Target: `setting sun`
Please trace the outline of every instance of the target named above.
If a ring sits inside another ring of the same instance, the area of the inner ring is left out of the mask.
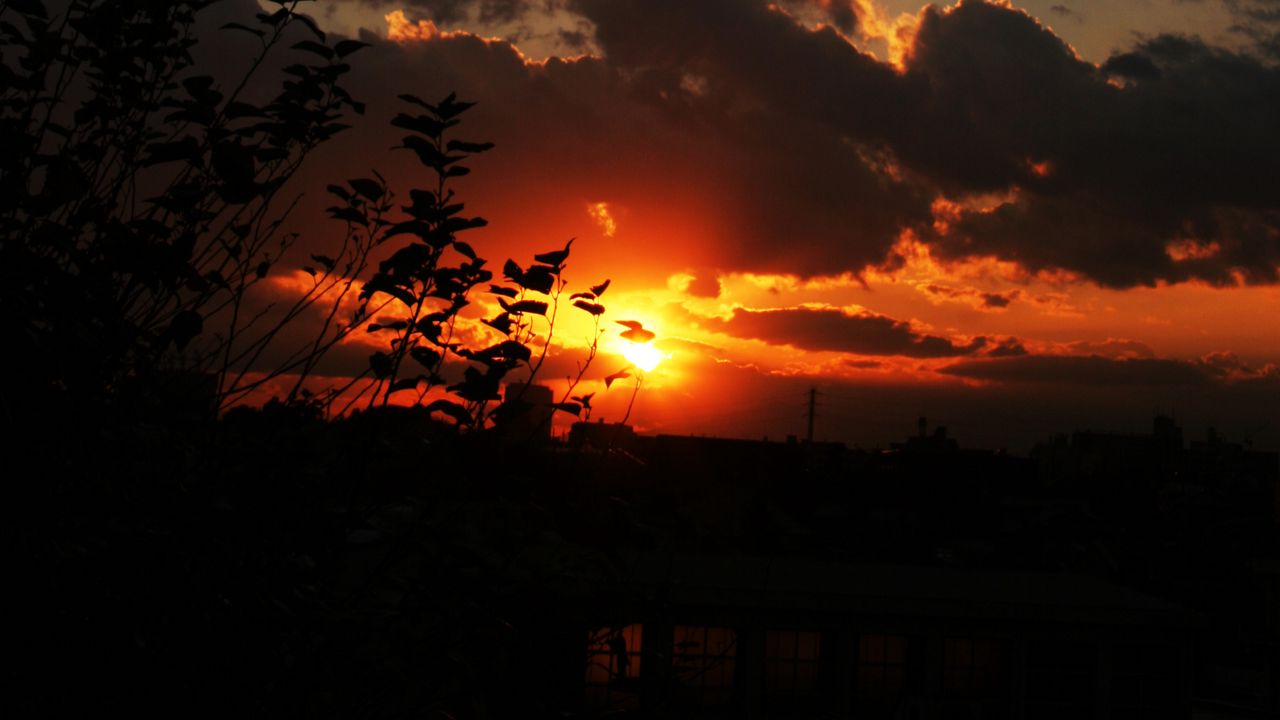
[[[666,356],[650,343],[627,343],[622,352],[625,358],[636,367],[646,372],[653,371]]]

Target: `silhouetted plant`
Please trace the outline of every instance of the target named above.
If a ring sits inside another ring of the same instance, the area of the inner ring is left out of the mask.
[[[369,393],[368,406],[388,404],[394,393],[412,391],[422,404],[432,388],[446,385],[442,370],[450,355],[467,362],[461,380],[445,387],[452,396],[433,399],[426,408],[450,416],[459,426],[479,429],[528,411],[519,395],[491,408],[512,371],[526,368],[525,387],[534,381],[549,352],[562,295],[568,285],[562,275],[574,240],[561,249],[537,254],[527,268],[508,258],[502,270],[507,284],[489,284],[488,292],[496,298],[502,312],[482,322],[503,338],[484,348],[470,348],[454,339],[460,312],[472,302],[467,297],[477,286],[494,279],[485,262],[458,234],[488,224],[482,217],[464,217],[465,204],[458,201],[448,182],[471,171],[463,162],[494,147],[492,143],[461,140],[447,137],[473,103],[461,102],[452,94],[435,104],[409,94],[400,98],[415,107],[415,113],[398,113],[392,124],[410,131],[399,147],[411,150],[436,178],[435,187],[411,189],[411,203],[401,208],[408,217],[394,224],[378,218],[366,223],[382,231],[383,240],[408,234],[410,241],[384,260],[359,294],[362,300],[384,297],[396,313],[369,323],[369,332],[390,334],[388,349],[370,355],[371,385],[360,391]],[[596,342],[603,306],[595,302],[610,284],[606,281],[586,292],[571,295],[575,306],[596,318]],[[365,199],[389,207],[385,185],[368,181],[362,184]],[[568,392],[555,408],[578,415],[582,402],[569,400]],[[595,356],[597,344],[594,340],[577,376],[579,381]],[[364,223],[351,209],[330,211],[341,219]],[[405,360],[414,361],[416,368],[406,372]],[[540,337],[536,318],[541,318],[544,331]],[[331,188],[346,200],[351,194]],[[534,343],[542,345],[535,356]]]
[[[13,280],[3,285],[4,308],[18,317],[24,388],[6,394],[5,404],[44,405],[61,398],[115,404],[134,387],[154,387],[164,366],[181,353],[181,365],[225,376],[260,354],[291,318],[360,268],[369,248],[354,242],[337,257],[321,260],[316,288],[278,323],[260,328],[240,314],[248,290],[261,281],[297,238],[281,232],[291,205],[279,193],[313,148],[343,130],[344,112],[364,110],[338,82],[350,67],[343,61],[366,44],[347,39],[332,45],[310,19],[296,11],[298,3],[275,0],[275,11],[259,14],[257,28],[233,22],[226,29],[254,36],[260,49],[233,89],[226,93],[210,76],[192,74],[195,14],[212,3],[201,0],[69,0],[55,14],[40,0],[0,4],[4,60],[0,65],[0,260]],[[246,88],[260,75],[270,56],[285,51],[310,60],[286,65],[280,90],[264,104],[248,102]],[[314,357],[332,344],[322,341],[294,354],[280,371],[314,367]],[[233,379],[222,398],[242,388]],[[309,37],[283,47],[301,32]]]

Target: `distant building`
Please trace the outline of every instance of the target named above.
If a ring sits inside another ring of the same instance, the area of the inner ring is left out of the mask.
[[[627,450],[634,448],[637,436],[632,427],[622,423],[608,423],[601,420],[595,422],[577,422],[570,428],[569,441],[570,447],[581,450],[605,452],[612,449]]]
[[[504,407],[507,414],[504,424],[508,437],[520,441],[545,441],[551,439],[552,431],[555,399],[551,388],[537,384],[511,383],[506,386],[504,397]]]
[[[671,717],[840,717],[931,720],[1002,718],[1189,718],[1191,649],[1187,612],[1172,604],[1082,576],[888,566],[858,566],[791,557],[720,556],[678,553],[638,555],[628,565],[629,605],[601,602],[603,625],[581,628],[581,704],[587,715],[629,711]]]

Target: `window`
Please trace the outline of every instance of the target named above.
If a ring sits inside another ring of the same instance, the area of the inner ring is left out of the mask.
[[[1096,703],[1097,667],[1098,651],[1096,646],[1090,643],[1074,642],[1067,638],[1033,639],[1029,644],[1025,671],[1028,717],[1038,720],[1060,718],[1067,720],[1091,717]]]
[[[1175,647],[1153,644],[1124,643],[1114,646],[1112,654],[1112,674],[1110,690],[1111,714],[1113,718],[1142,720],[1171,717],[1175,714],[1180,698],[1185,697],[1185,690],[1180,689],[1182,679],[1179,670],[1179,656]]]
[[[817,689],[820,633],[811,631],[771,630],[766,632],[765,680],[766,704],[771,707],[794,708],[813,698]]]
[[[856,694],[861,699],[884,699],[898,695],[905,688],[905,670],[906,638],[902,636],[878,634],[869,634],[859,636],[856,671]]]
[[[943,687],[946,692],[958,695],[990,695],[1000,687],[1000,644],[998,640],[987,638],[946,638],[944,648]]]
[[[691,702],[702,705],[725,705],[731,701],[736,655],[736,633],[728,628],[689,626],[675,626],[673,641],[673,671],[686,691],[685,696]]]
[[[622,706],[638,701],[637,681],[640,676],[641,660],[642,625],[632,624],[621,627],[605,628],[589,633],[587,644],[586,690],[588,707],[598,709]]]

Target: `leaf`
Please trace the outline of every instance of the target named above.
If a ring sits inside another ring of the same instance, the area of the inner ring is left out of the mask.
[[[642,324],[637,321],[627,320],[615,321],[621,325],[630,328],[619,335],[630,341],[642,344],[653,340],[657,335],[643,328]]]
[[[500,297],[498,301],[503,309],[512,314],[522,314],[526,313],[530,314],[545,315],[548,308],[548,303],[539,301],[524,300],[513,303],[508,303]]]
[[[571,399],[580,403],[584,408],[589,409],[592,407],[590,403],[591,399],[593,398],[595,393],[589,393],[582,396],[573,396]]]
[[[222,25],[220,29],[227,30],[236,30],[250,33],[260,38],[264,37],[264,32],[260,29],[249,27],[237,22],[231,22]]]
[[[547,264],[559,270],[570,254],[570,248],[575,238],[571,238],[566,245],[563,250],[553,251],[534,255],[535,261]]]
[[[416,377],[412,378],[406,378],[396,381],[390,387],[390,392],[393,393],[405,390],[416,389],[420,379]]]
[[[292,49],[313,53],[327,60],[331,60],[335,54],[332,49],[312,40],[303,40],[293,45]]]
[[[447,151],[456,151],[473,154],[488,151],[494,147],[494,143],[489,142],[481,143],[475,143],[456,140],[450,140],[447,145]]]
[[[582,298],[580,299],[592,300],[596,299],[596,294],[589,292],[581,292],[577,293],[573,293],[570,297],[570,300]]]
[[[613,382],[631,377],[630,373],[626,369],[605,377],[604,381],[607,389],[611,386]]]
[[[572,414],[576,416],[580,416],[582,406],[574,402],[562,402],[553,404],[554,409]]]
[[[522,277],[514,281],[523,288],[544,294],[549,294],[554,286],[555,280],[555,268],[543,265],[534,265],[524,272]]]
[[[490,284],[489,293],[502,296],[509,298],[514,298],[518,296],[518,292],[514,289]]]
[[[178,349],[182,349],[193,339],[203,331],[203,320],[199,313],[192,310],[184,310],[176,315],[170,325],[169,332]]]
[[[409,355],[416,361],[426,369],[434,371],[440,362],[442,357],[441,353],[433,349],[419,346],[411,349]]]
[[[581,299],[574,302],[574,306],[584,310],[595,316],[601,316],[605,311],[605,307],[599,304],[593,303]]]
[[[324,267],[329,271],[333,271],[336,265],[336,261],[333,259],[327,256],[312,253],[311,258]]]
[[[510,316],[507,312],[503,312],[494,318],[482,320],[483,323],[491,327],[505,335],[509,335],[512,330],[512,320]]]
[[[454,419],[456,423],[460,425],[469,424],[472,420],[469,412],[461,405],[452,401],[440,399],[428,404],[425,409],[429,413],[440,412],[445,414]]]
[[[269,271],[270,267],[270,262],[266,261],[261,261],[258,265],[255,270],[256,277],[260,279],[265,278]]]
[[[522,281],[525,273],[515,261],[509,258],[504,264],[503,273],[506,278],[518,283]]]
[[[370,47],[371,44],[355,40],[342,40],[337,43],[333,49],[336,54],[339,58],[344,58],[366,47]]]
[[[651,341],[657,336],[652,332],[641,328],[636,330],[628,330],[621,333],[621,337],[637,344],[643,344]]]
[[[204,75],[185,78],[182,82],[184,89],[194,98],[199,98],[207,94],[212,86],[214,81],[213,77]]]
[[[375,202],[383,196],[384,192],[384,188],[377,182],[371,179],[365,178],[357,178],[346,181],[357,193],[371,201]]]
[[[385,353],[378,351],[369,356],[369,365],[376,378],[382,379],[390,375],[392,371],[392,365],[391,358]]]
[[[22,14],[38,18],[45,19],[49,17],[46,9],[44,3],[39,0],[11,0],[6,4],[11,8]]]
[[[472,260],[477,260],[477,255],[473,248],[468,243],[460,241],[455,241],[453,245],[455,250]]]
[[[602,283],[590,288],[591,292],[597,297],[602,296],[609,286],[611,282],[611,279],[607,279]]]

